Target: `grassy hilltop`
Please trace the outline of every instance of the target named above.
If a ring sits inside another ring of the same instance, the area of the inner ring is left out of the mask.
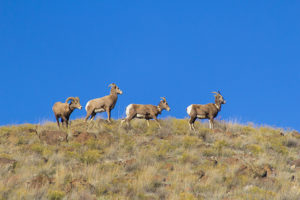
[[[285,131],[268,127],[259,127],[222,122],[217,123],[214,131],[209,130],[207,123],[196,123],[196,132],[190,132],[186,119],[170,119],[161,120],[162,129],[159,129],[155,123],[151,122],[149,128],[144,120],[132,120],[132,128],[119,128],[120,121],[115,121],[111,124],[98,120],[89,124],[84,123],[82,119],[74,120],[68,130],[64,129],[60,133],[55,123],[48,123],[41,125],[27,124],[15,126],[4,126],[0,128],[0,199],[95,199],[99,200],[120,199],[175,199],[222,199],[226,200],[237,199],[300,199],[300,164],[299,160],[300,150],[300,135],[295,131]]]

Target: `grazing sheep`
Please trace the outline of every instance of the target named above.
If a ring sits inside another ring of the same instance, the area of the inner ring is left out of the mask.
[[[108,86],[111,87],[110,95],[105,96],[101,98],[94,99],[87,102],[85,109],[86,109],[87,114],[85,118],[85,121],[87,121],[89,117],[91,117],[90,120],[93,120],[95,117],[97,113],[105,112],[106,110],[108,117],[108,122],[111,122],[111,110],[114,108],[118,98],[118,94],[122,94],[122,92],[116,84],[113,83]]]
[[[158,125],[160,127],[161,127],[157,119],[158,114],[161,114],[162,110],[166,109],[168,112],[170,109],[165,97],[161,97],[162,99],[159,104],[158,106],[152,105],[151,105],[131,104],[127,106],[126,111],[126,117],[123,121],[122,119],[121,125],[126,121],[129,126],[129,122],[134,118],[146,119],[148,125],[149,127],[149,119],[154,119]]]
[[[78,97],[68,97],[65,103],[60,102],[56,102],[53,106],[52,109],[54,113],[57,123],[58,127],[60,127],[59,120],[60,117],[61,119],[62,125],[65,121],[66,124],[66,127],[68,127],[69,118],[71,114],[74,110],[74,109],[79,108],[77,109],[82,109],[82,106],[80,105],[80,101]],[[70,102],[70,103],[67,102],[71,101]]]
[[[221,109],[221,105],[226,103],[226,102],[220,93],[219,91],[217,92],[212,92],[216,94],[215,97],[215,103],[211,103],[203,105],[195,104],[191,104],[191,105],[187,107],[187,112],[190,117],[189,124],[191,130],[195,130],[194,125],[194,123],[197,118],[202,119],[209,119],[209,123],[210,129],[213,129],[214,125],[214,118],[217,116]]]

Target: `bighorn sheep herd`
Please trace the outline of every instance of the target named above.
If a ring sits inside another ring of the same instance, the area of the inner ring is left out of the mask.
[[[209,119],[209,125],[210,129],[214,129],[214,119],[218,114],[221,110],[221,106],[226,103],[226,102],[220,92],[212,92],[215,93],[215,103],[211,103],[203,105],[196,104],[192,104],[186,108],[187,112],[190,117],[189,122],[189,126],[191,130],[195,130],[194,123],[196,119]],[[121,126],[125,121],[128,126],[130,121],[135,118],[145,119],[149,127],[149,120],[153,118],[159,127],[161,127],[157,117],[164,110],[170,111],[170,108],[165,97],[161,97],[161,100],[157,106],[153,105],[131,104],[127,106],[126,111],[126,118],[121,121]],[[111,110],[115,107],[118,97],[118,95],[123,93],[118,86],[114,82],[108,86],[111,87],[110,94],[106,96],[99,98],[93,99],[87,102],[85,109],[87,113],[85,119],[85,121],[94,119],[97,113],[107,112],[107,121],[111,123]],[[60,127],[59,118],[61,118],[61,124],[65,123],[67,128],[69,123],[69,118],[73,111],[77,108],[82,109],[79,98],[77,97],[70,97],[66,99],[65,103],[57,102],[53,105],[52,109],[54,113],[57,123],[58,127]]]

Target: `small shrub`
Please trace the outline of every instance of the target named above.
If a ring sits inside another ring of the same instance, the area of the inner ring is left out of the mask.
[[[62,198],[66,195],[65,194],[63,191],[56,190],[52,190],[48,192],[48,198],[51,200],[59,200],[64,199]]]
[[[25,139],[25,137],[21,136],[18,138],[17,145],[19,145],[28,144],[28,140]]]
[[[145,191],[155,193],[158,188],[162,186],[162,183],[156,180],[152,180],[151,182],[144,187]]]
[[[274,135],[279,135],[279,132],[281,131],[277,130],[276,130],[270,127],[260,127],[259,130],[260,133],[264,135],[271,135],[269,136]]]
[[[198,129],[197,130],[199,137],[200,137],[205,141],[206,141],[207,135],[210,134],[211,134],[211,130],[209,128],[201,127]]]
[[[226,177],[224,180],[224,184],[225,184],[228,190],[230,190],[236,187],[244,186],[246,184],[250,181],[248,176],[244,175],[237,175],[230,177]]]
[[[176,148],[176,146],[171,144],[170,141],[162,140],[157,140],[153,143],[155,143],[155,146],[157,146],[157,151],[156,149],[155,155],[156,155],[158,160],[160,160],[164,158],[166,157],[164,156],[166,156],[168,152],[170,152]]]
[[[86,153],[85,151],[81,157],[81,161],[87,164],[92,164],[96,163],[101,156],[101,153],[97,150],[87,150]]]
[[[255,133],[256,131],[256,129],[250,126],[244,126],[244,128],[243,126],[241,130],[242,134],[247,135],[251,133]]]
[[[219,140],[214,143],[214,148],[217,150],[218,154],[219,155],[223,154],[222,153],[223,148],[228,146],[228,143],[224,140]]]
[[[88,148],[93,149],[101,149],[101,147],[99,141],[94,139],[88,139],[86,143],[86,146],[87,144]]]
[[[196,199],[193,194],[185,192],[181,192],[179,196],[180,198],[178,199],[183,200],[196,200]]]
[[[262,152],[263,152],[262,148],[260,148],[262,147],[256,144],[251,144],[247,146],[247,150],[248,148],[252,153],[256,155]]]
[[[183,139],[183,144],[185,148],[188,148],[198,143],[199,143],[200,140],[196,137],[194,136],[185,136]]]
[[[148,127],[147,128],[145,135],[149,136],[153,135],[157,132],[159,128],[155,122],[152,122],[152,120],[149,122],[150,126]]]
[[[283,144],[283,142],[278,139],[274,138],[273,139],[272,138],[268,144],[269,148],[283,155],[288,155],[288,150]]]
[[[64,179],[64,183],[65,185],[71,182],[72,180],[72,175],[70,174],[66,174],[68,175],[65,175]]]
[[[68,147],[71,149],[80,149],[78,148],[82,147],[82,143],[81,145],[80,143],[75,141],[72,141],[68,143]]]
[[[246,194],[245,192],[246,196],[246,199],[274,199],[274,198],[276,194],[274,192],[267,190],[265,190],[256,186],[252,186]]]
[[[131,152],[134,148],[134,144],[135,146],[134,140],[131,136],[125,135],[123,135],[122,138],[122,146],[121,144],[122,148],[124,148],[127,152]]]
[[[81,159],[81,155],[76,152],[70,151],[66,151],[65,153],[65,157],[67,161],[74,159],[82,160]]]
[[[191,159],[191,158],[190,154],[189,154],[185,152],[184,152],[180,158],[180,160],[182,163],[186,163],[190,161]]]
[[[36,144],[31,145],[31,150],[39,154],[42,154],[44,150],[44,146],[38,143],[34,143]]]
[[[232,149],[226,148],[227,149],[223,149],[221,153],[221,154],[218,155],[222,155],[224,157],[230,157],[234,155],[236,155],[236,154]]]
[[[215,149],[209,148],[205,149],[204,149],[202,153],[202,155],[207,157],[216,156],[218,155],[218,153]]]
[[[172,120],[174,133],[176,135],[184,135],[188,134],[189,131],[187,130],[189,130],[188,123],[186,119],[170,119]]]

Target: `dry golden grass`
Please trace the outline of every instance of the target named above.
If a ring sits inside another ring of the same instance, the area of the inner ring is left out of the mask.
[[[232,122],[218,122],[214,131],[209,130],[207,123],[196,123],[196,131],[189,131],[187,119],[170,119],[161,120],[162,129],[158,128],[152,121],[149,128],[144,120],[133,120],[130,127],[120,127],[119,119],[110,124],[101,119],[87,124],[81,119],[73,120],[69,129],[62,128],[68,135],[68,141],[58,142],[54,145],[49,145],[40,139],[39,135],[44,131],[58,131],[56,124],[49,122],[39,125],[27,124],[15,126],[0,126],[0,199],[96,199],[100,200],[121,199],[169,199],[173,200],[198,199],[300,199],[300,168],[293,166],[293,162],[299,158],[300,149],[299,145],[300,136],[294,131],[286,131],[269,127],[256,127],[252,125],[242,125]],[[86,139],[79,139],[79,134],[86,133]],[[285,135],[279,134],[284,131]]]

